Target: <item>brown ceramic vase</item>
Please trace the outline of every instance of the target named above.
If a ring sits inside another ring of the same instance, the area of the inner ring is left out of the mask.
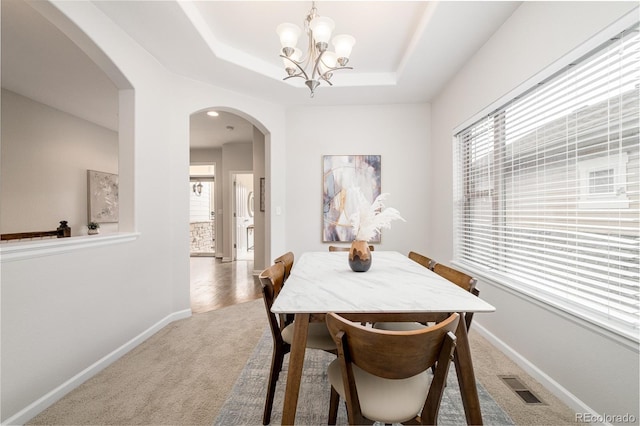
[[[352,242],[349,252],[349,264],[352,270],[356,272],[364,272],[368,271],[371,265],[372,261],[372,255],[367,242],[360,240],[356,240]]]

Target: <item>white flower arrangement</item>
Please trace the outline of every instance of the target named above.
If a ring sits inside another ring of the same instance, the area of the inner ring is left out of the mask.
[[[389,207],[385,208],[383,202],[389,194],[385,193],[381,194],[370,204],[362,192],[357,186],[348,190],[348,203],[351,205],[354,212],[349,218],[351,225],[356,236],[355,239],[368,242],[376,236],[383,228],[390,229],[392,220],[401,220],[406,222],[397,209]]]

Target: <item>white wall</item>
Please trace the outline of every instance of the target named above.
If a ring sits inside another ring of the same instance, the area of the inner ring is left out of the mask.
[[[512,16],[459,72],[432,104],[432,119],[431,184],[429,193],[433,209],[429,230],[432,237],[428,242],[428,253],[443,261],[451,260],[453,251],[452,148],[453,129],[596,34],[635,6],[636,2],[525,2]],[[494,314],[476,315],[473,320],[486,329],[489,337],[499,344],[541,381],[555,390],[579,413],[590,408],[601,414],[633,414],[638,420],[638,390],[639,362],[637,345],[622,341],[610,335],[488,282],[479,280],[480,295],[498,309]]]
[[[222,148],[207,148],[205,149],[194,149],[190,150],[190,165],[204,165],[217,164],[222,161]],[[216,174],[218,171],[216,167]]]
[[[109,57],[135,89],[133,115],[119,118],[132,124],[128,130],[133,138],[133,146],[124,146],[130,155],[119,161],[121,180],[123,162],[133,164],[133,169],[128,178],[135,194],[133,220],[137,234],[134,241],[112,245],[99,246],[100,236],[92,246],[73,252],[57,252],[41,257],[9,261],[2,257],[1,338],[1,409],[2,421],[24,422],[112,361],[147,335],[168,322],[189,314],[189,193],[185,185],[189,177],[189,117],[191,113],[213,106],[239,111],[264,133],[268,154],[267,173],[270,185],[284,188],[284,110],[280,106],[179,77],[161,68],[155,60],[89,2],[60,2],[50,9],[45,2],[37,2],[36,6],[65,29],[74,42],[78,35],[74,23]],[[284,235],[284,216],[272,220],[271,212],[266,212],[266,223],[274,236]],[[284,237],[272,239],[267,251],[281,252],[284,247]],[[285,201],[284,193],[273,195],[282,206]]]
[[[299,257],[304,251],[327,250],[328,243],[322,243],[322,209],[323,155],[381,155],[381,184],[383,193],[390,193],[386,205],[398,209],[407,222],[394,221],[389,230],[384,230],[381,243],[378,249],[399,251],[406,254],[410,250],[424,250],[429,237],[428,230],[429,213],[431,204],[428,191],[430,144],[430,108],[428,104],[404,105],[312,107],[292,109],[287,112],[286,190],[287,196],[287,205],[281,205],[283,214],[287,214],[287,248]]]
[[[118,174],[118,136],[116,132],[42,104],[12,92],[2,89],[2,134],[0,180],[2,199],[0,206],[0,232],[6,233],[55,230],[61,220],[67,220],[74,236],[87,234],[87,169]],[[117,231],[117,224],[101,224],[102,232]]]

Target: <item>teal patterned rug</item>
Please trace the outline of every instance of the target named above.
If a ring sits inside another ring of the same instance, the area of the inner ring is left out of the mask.
[[[267,328],[236,382],[229,397],[214,422],[215,426],[240,425],[261,425],[272,353],[272,339]],[[326,372],[327,366],[336,356],[319,350],[307,350],[306,353],[295,423],[303,425],[327,425],[330,390]],[[438,425],[465,425],[466,422],[454,367],[451,367],[439,413]],[[489,425],[514,425],[513,421],[497,404],[484,388],[478,383],[478,390],[484,424]],[[281,424],[284,389],[287,372],[289,355],[286,355],[283,368],[277,385],[271,421],[272,425]],[[348,424],[345,407],[341,400],[337,421],[338,426]]]

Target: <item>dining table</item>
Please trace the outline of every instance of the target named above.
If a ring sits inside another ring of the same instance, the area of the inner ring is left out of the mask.
[[[327,312],[335,312],[353,321],[372,323],[394,321],[429,322],[447,313],[457,312],[462,316],[468,312],[478,313],[496,311],[493,306],[396,251],[374,251],[372,255],[372,264],[368,272],[353,272],[348,263],[348,252],[305,252],[298,259],[271,309],[276,314],[294,314],[294,333],[291,347],[283,407],[282,424],[294,424],[302,375],[309,323],[323,321]],[[467,423],[475,425],[483,424],[465,321],[461,317],[456,332],[456,345],[453,362],[455,366]]]

